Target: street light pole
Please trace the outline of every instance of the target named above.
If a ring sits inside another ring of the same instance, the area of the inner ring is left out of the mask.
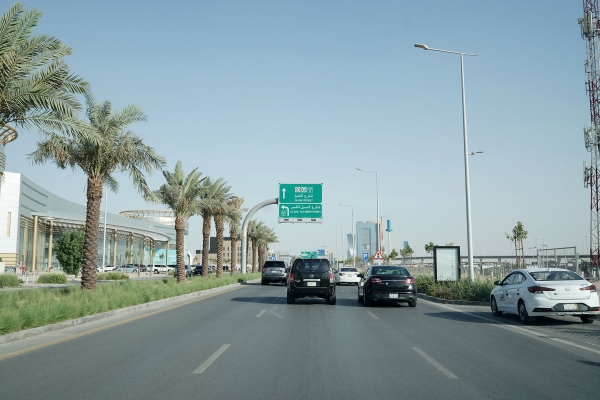
[[[361,168],[357,168],[357,170],[364,172],[373,173],[376,175],[376,191],[377,213],[377,217],[376,221],[377,235],[376,244],[377,250],[381,250],[380,235],[379,210],[379,206],[378,185],[378,176],[379,172],[366,170]]]
[[[105,210],[104,214],[103,243],[103,251],[102,268],[102,272],[104,272],[106,265],[105,261],[106,249],[106,235],[107,215],[107,189],[105,189]]]
[[[356,253],[355,255],[356,244],[354,230],[354,220],[353,213],[355,206],[341,204],[340,202],[340,206],[348,207],[352,209],[352,236],[353,248],[351,251],[352,258],[353,262],[353,267],[356,268]]]
[[[473,54],[431,48],[423,44],[415,44],[414,47],[420,48],[425,50],[429,50],[447,53],[460,55],[461,71],[462,103],[463,134],[464,144],[465,185],[466,197],[467,230],[468,243],[468,260],[470,279],[472,282],[474,279],[473,259],[472,250],[471,214],[470,199],[469,168],[468,165],[468,149],[467,130],[466,107],[465,95],[464,76],[464,64],[463,60],[464,56],[477,56]]]
[[[334,220],[338,221],[342,223],[342,232],[341,230],[342,236],[341,244],[342,250],[342,255],[341,259],[345,261],[345,257],[344,244],[343,246],[344,240],[344,225],[343,220],[341,220],[333,218],[333,220]]]

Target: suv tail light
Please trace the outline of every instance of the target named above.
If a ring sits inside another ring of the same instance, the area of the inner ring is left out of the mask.
[[[596,292],[597,290],[596,291],[596,286],[594,285],[590,285],[582,287],[581,286],[580,290],[590,290],[592,292]]]
[[[265,269],[265,267],[262,267],[262,271],[260,272],[264,273]]]
[[[554,288],[545,287],[541,286],[529,286],[527,289],[529,292],[534,294],[538,293],[542,293],[546,291],[553,291],[557,290]]]
[[[409,279],[408,277],[405,283],[408,285],[415,284],[416,282],[414,278],[410,277]]]
[[[293,273],[290,272],[289,275],[289,280],[290,284],[293,284],[294,282],[294,277]]]
[[[335,277],[333,273],[330,273],[329,280],[330,278],[330,283],[335,283]]]
[[[383,283],[381,279],[376,277],[372,277],[370,278],[371,284],[383,284]]]

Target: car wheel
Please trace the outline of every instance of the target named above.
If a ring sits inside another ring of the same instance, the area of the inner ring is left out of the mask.
[[[518,304],[518,312],[520,321],[524,324],[527,324],[535,320],[535,318],[530,317],[528,314],[525,304],[521,299]]]
[[[582,323],[586,324],[590,324],[594,322],[594,319],[584,315],[585,316],[580,316]]]
[[[287,295],[287,304],[294,304],[295,302],[295,297],[289,293]]]
[[[363,302],[364,306],[368,307],[371,306],[372,302],[364,292],[363,297]]]
[[[360,296],[360,292],[358,290],[358,302],[362,303],[364,299],[364,297],[362,296]]]
[[[408,303],[409,307],[416,307],[417,303],[417,299],[415,298],[412,299],[414,300],[409,300]]]
[[[336,282],[336,285],[339,286],[340,284],[340,282]]]
[[[266,285],[266,282],[263,280],[261,280],[261,285]]]
[[[503,312],[498,310],[496,299],[493,295],[491,298],[490,304],[491,302],[491,310],[493,315],[496,316],[500,316],[504,313]]]
[[[336,303],[337,298],[335,294],[333,295],[328,297],[327,302],[328,300],[328,304],[333,305],[337,304]]]
[[[154,274],[159,274],[159,272],[156,268],[154,271]]]

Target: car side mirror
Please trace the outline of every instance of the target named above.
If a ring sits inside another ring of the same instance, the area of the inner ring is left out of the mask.
[[[496,286],[500,286],[501,284],[501,282],[499,281],[494,281],[493,285],[494,284]]]
[[[357,277],[363,278],[364,276],[364,274],[363,273],[359,273],[358,275],[357,273]]]

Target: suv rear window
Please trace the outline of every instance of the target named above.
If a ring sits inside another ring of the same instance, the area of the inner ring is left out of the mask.
[[[266,261],[264,265],[265,268],[285,268],[285,264],[284,261]]]
[[[330,265],[328,261],[323,259],[324,260],[318,259],[298,259],[294,261],[293,269],[294,271],[307,272],[326,272],[330,270]]]

